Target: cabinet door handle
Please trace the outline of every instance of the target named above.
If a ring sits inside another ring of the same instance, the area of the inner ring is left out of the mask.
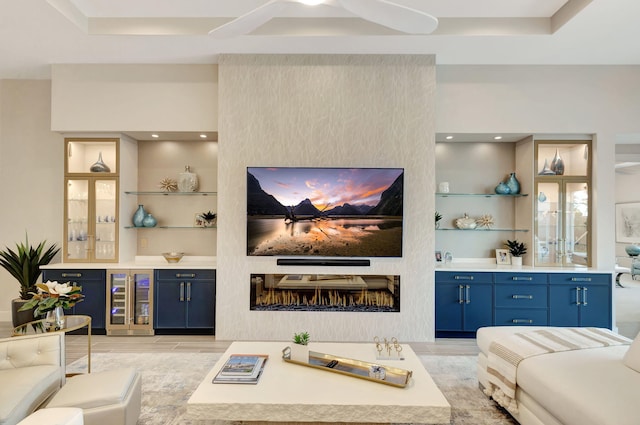
[[[588,288],[586,287],[584,287],[582,288],[583,292],[583,300],[582,305],[586,306],[588,304],[587,301],[587,292]]]
[[[513,276],[512,279],[514,281],[532,281],[533,279],[533,277],[529,276]]]
[[[191,282],[188,282],[187,285],[187,302],[190,302],[191,300]]]
[[[471,301],[470,294],[470,285],[466,285],[465,292],[466,298],[466,302],[468,305]]]
[[[183,302],[184,300],[184,282],[181,282],[180,285],[180,301]]]
[[[533,324],[533,320],[531,319],[512,319],[512,323],[517,324],[523,324],[521,323],[529,324]]]
[[[464,286],[463,285],[459,285],[458,287],[459,291],[459,295],[458,302],[459,304],[463,304],[464,300],[464,297],[463,292]]]
[[[590,277],[573,277],[570,279],[574,282],[591,282],[592,280],[592,278]]]
[[[65,277],[71,277],[78,278],[82,277],[82,273],[63,273],[62,272],[61,277],[67,278]]]
[[[474,276],[461,276],[457,275],[453,277],[455,278],[453,279],[458,280],[473,280],[474,278]]]
[[[534,298],[533,295],[522,295],[514,294],[513,296],[512,294],[512,299],[527,299],[532,300]]]
[[[191,274],[191,273],[186,274],[176,273],[176,278],[195,278],[196,276],[195,274]]]
[[[580,287],[576,287],[576,305],[581,305],[580,297],[580,293],[581,289]]]

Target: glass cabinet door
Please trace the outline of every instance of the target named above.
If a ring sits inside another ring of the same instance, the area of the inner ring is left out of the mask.
[[[109,315],[107,323],[108,323],[107,327],[111,327],[114,325],[126,326],[128,318],[127,286],[128,282],[128,274],[125,272],[110,272],[108,275],[108,300],[109,304],[107,310]]]
[[[143,272],[135,272],[132,276],[134,292],[133,293],[133,310],[135,325],[150,325],[151,323],[152,296],[151,273]]]
[[[537,141],[536,148],[537,175],[535,179],[537,198],[535,202],[534,265],[546,266],[591,265],[590,220],[590,171],[591,167],[590,154],[591,141]]]
[[[117,253],[116,244],[118,228],[116,223],[117,211],[117,203],[116,201],[117,187],[116,181],[112,179],[100,179],[95,181],[94,191],[96,195],[95,208],[95,259],[104,261],[115,260]]]
[[[152,310],[153,290],[153,270],[108,270],[107,275],[108,290],[107,297],[107,335],[131,335],[135,334],[146,335],[153,334]]]
[[[100,178],[89,177],[85,178],[67,178],[65,190],[65,232],[66,236],[64,246],[65,262],[115,262],[118,258],[117,242],[118,238],[118,204],[117,200],[118,182],[117,178]]]
[[[536,225],[534,247],[535,265],[561,265],[562,261],[561,256],[560,242],[562,238],[561,231],[561,214],[559,214],[560,202],[560,186],[558,182],[550,182],[548,183],[538,183],[537,188],[538,197],[535,203],[537,207],[536,209],[535,222]]]
[[[564,188],[565,195],[564,200],[564,264],[569,265],[590,265],[589,256],[591,250],[589,244],[590,239],[589,234],[590,223],[589,216],[589,187],[586,181],[580,182],[566,182]]]
[[[536,265],[562,266],[571,265],[588,265],[590,249],[588,232],[589,226],[589,196],[588,185],[585,181],[577,182],[562,181],[537,184],[538,195],[535,220],[536,220],[535,246],[534,251]]]
[[[66,203],[65,207],[66,223],[66,233],[65,256],[67,260],[88,261],[89,255],[89,183],[88,179],[68,179],[66,183]]]

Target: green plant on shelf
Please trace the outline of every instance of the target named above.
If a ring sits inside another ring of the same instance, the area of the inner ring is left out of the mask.
[[[526,254],[527,250],[526,246],[523,242],[519,242],[516,240],[507,240],[505,244],[505,245],[508,249],[510,253],[513,257],[520,257]]]

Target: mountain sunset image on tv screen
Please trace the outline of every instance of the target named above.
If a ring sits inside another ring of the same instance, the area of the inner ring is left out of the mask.
[[[402,257],[403,195],[403,168],[351,168],[247,167],[247,255],[254,256],[380,257]]]

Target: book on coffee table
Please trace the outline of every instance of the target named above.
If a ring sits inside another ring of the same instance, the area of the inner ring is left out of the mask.
[[[225,363],[222,368],[214,378],[212,383],[231,383],[256,384],[260,377],[264,368],[268,355],[264,354],[232,354]]]

